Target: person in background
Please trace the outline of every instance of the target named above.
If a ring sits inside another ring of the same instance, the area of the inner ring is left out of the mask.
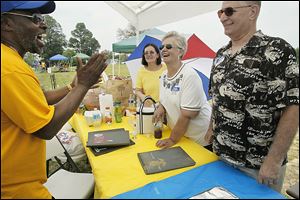
[[[40,71],[46,71],[46,65],[44,61],[42,61],[41,64],[41,68],[42,70]]]
[[[55,9],[55,3],[52,1],[1,1],[1,198],[24,198],[33,199],[52,198],[51,193],[42,185],[47,181],[46,170],[46,140],[52,139],[74,113],[85,95],[91,86],[95,84],[106,67],[105,61],[107,56],[100,54],[93,55],[87,64],[83,67],[80,59],[76,77],[72,83],[65,87],[52,91],[43,92],[37,77],[33,71],[23,58],[26,52],[37,53],[41,53],[44,46],[41,35],[45,33],[47,28],[42,15],[52,13]]]
[[[187,43],[185,38],[174,31],[166,34],[162,40],[162,45],[160,48],[162,57],[167,66],[167,70],[162,75],[160,79],[160,102],[158,107],[153,116],[153,122],[155,123],[160,120],[162,121],[166,113],[168,125],[172,130],[169,138],[158,140],[155,146],[162,148],[167,148],[174,145],[184,136],[188,137],[203,146],[207,146],[208,144],[204,139],[204,137],[208,127],[211,113],[211,108],[207,100],[203,87],[201,79],[193,68],[186,66],[182,62],[182,58],[186,52],[187,48]]]
[[[147,44],[144,48],[143,50],[142,63],[144,67],[141,67],[138,71],[136,83],[136,94],[141,103],[145,98],[147,96],[149,96],[157,102],[158,102],[159,98],[159,77],[161,76],[162,72],[166,70],[166,65],[161,62],[161,56],[159,50],[157,46],[153,44]],[[151,101],[146,101],[145,104],[146,106],[150,106]]]
[[[210,93],[212,97],[212,105],[213,109],[211,123],[206,135],[206,140],[213,143],[213,150],[221,159],[251,176],[257,179],[259,183],[265,184],[280,192],[282,187],[286,167],[287,153],[299,126],[299,67],[296,61],[296,54],[291,45],[281,38],[268,36],[257,30],[256,25],[261,7],[261,1],[223,1],[222,9],[218,11],[218,17],[223,25],[225,34],[232,40],[218,51],[212,67],[210,81]]]

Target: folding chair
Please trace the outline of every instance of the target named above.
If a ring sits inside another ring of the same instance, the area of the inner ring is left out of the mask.
[[[48,177],[52,174],[49,174],[49,164],[51,160],[55,159],[59,165],[60,167],[56,169],[53,173],[54,173],[60,169],[60,168],[71,171],[80,172],[81,172],[79,168],[71,157],[68,152],[63,145],[57,136],[56,136],[51,140],[47,140],[47,156],[49,156],[49,158],[47,157],[46,163],[46,167],[47,177]],[[65,154],[65,155],[67,159],[64,161],[61,159],[59,159],[59,155],[63,154],[61,153]],[[69,167],[66,167],[67,164],[69,164]],[[63,161],[64,163],[61,162]]]
[[[286,190],[286,193],[290,196],[296,199],[299,199],[299,182],[298,182]]]
[[[64,147],[65,148],[65,152],[69,154],[69,156],[64,155],[66,154],[61,154],[58,156],[57,157],[60,161],[65,162],[66,162],[68,157],[70,156],[75,163],[76,163],[83,160],[83,159],[87,158],[84,148],[75,130],[70,125],[66,123],[62,129],[56,135],[59,140]],[[76,172],[77,168],[72,165],[73,169],[74,167]],[[87,162],[88,164],[88,159]]]
[[[49,191],[54,198],[59,199],[83,199],[90,198],[93,193],[94,189],[94,178],[93,174],[89,173],[80,173],[70,172],[63,169],[63,163],[60,168],[49,177],[47,181],[44,185]],[[63,146],[57,137],[55,137],[51,140],[46,140],[46,159],[48,160],[53,158],[59,154],[66,151]]]

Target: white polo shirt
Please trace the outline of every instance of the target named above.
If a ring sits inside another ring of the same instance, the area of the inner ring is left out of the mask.
[[[193,119],[191,119],[187,130],[185,136],[193,140],[203,146],[209,145],[203,140],[209,125],[211,113],[211,108],[206,98],[205,92],[204,92],[201,79],[193,68],[186,66],[183,64],[178,71],[173,77],[167,78],[167,70],[163,73],[160,79],[160,101],[166,110],[167,116],[168,126],[173,129],[181,113],[180,108],[187,110],[194,111],[199,111],[199,114]]]

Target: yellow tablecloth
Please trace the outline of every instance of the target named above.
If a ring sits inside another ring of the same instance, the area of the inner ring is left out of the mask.
[[[69,121],[72,126],[79,135],[84,146],[95,178],[96,187],[95,190],[95,198],[110,198],[116,195],[141,187],[154,181],[158,181],[194,168],[217,160],[217,156],[213,153],[207,150],[198,144],[186,138],[182,138],[179,143],[174,146],[180,146],[195,160],[196,164],[195,166],[178,169],[160,173],[149,175],[145,174],[137,156],[137,153],[150,151],[160,149],[155,146],[157,140],[153,137],[148,137],[144,135],[138,134],[136,139],[133,140],[136,144],[96,157],[86,145],[89,131],[104,130],[119,128],[123,128],[131,132],[132,129],[128,123],[128,117],[123,117],[122,123],[114,123],[110,125],[102,124],[100,128],[89,127],[86,122],[83,116],[78,114],[75,114]],[[166,128],[163,132],[163,138],[170,136],[170,129]]]

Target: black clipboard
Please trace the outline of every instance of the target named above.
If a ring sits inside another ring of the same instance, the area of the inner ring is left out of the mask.
[[[130,139],[130,144],[126,146],[109,147],[89,147],[92,152],[95,156],[97,156],[112,152],[116,150],[130,146],[135,144],[135,142],[134,142],[131,140]]]
[[[146,175],[151,174],[177,169],[192,166],[196,164],[196,163],[180,146],[176,147],[152,151],[140,153],[138,153],[138,157],[141,164]]]
[[[129,132],[124,130],[125,129],[112,129],[110,130],[100,131],[88,132],[88,136],[87,147],[111,147],[126,146],[130,144]]]

